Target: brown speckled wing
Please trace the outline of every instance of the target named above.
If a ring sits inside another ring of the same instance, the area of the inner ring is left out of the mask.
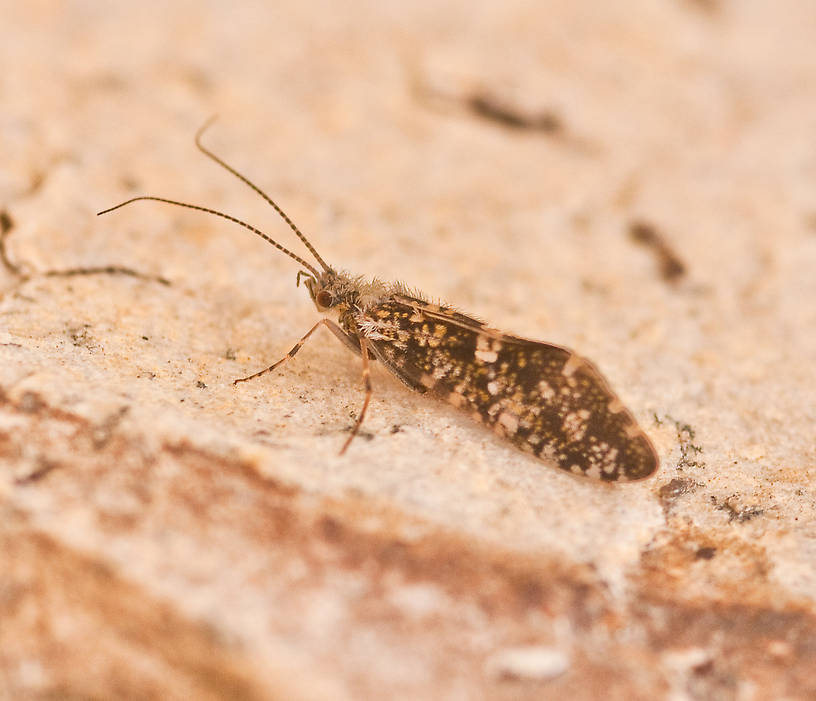
[[[354,316],[361,335],[365,336],[376,357],[410,388],[438,396],[467,412],[521,449],[568,471],[604,481],[638,480],[650,476],[660,464],[651,443],[594,365],[566,348],[505,335],[459,312],[414,298],[400,295]]]

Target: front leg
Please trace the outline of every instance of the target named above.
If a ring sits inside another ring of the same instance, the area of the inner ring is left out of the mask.
[[[327,325],[336,334],[332,327],[337,328],[335,324],[329,320],[324,318],[317,322],[298,342],[284,357],[272,365],[260,371],[249,376],[237,379],[233,381],[233,385],[257,378],[274,370],[296,355],[305,342],[318,327],[322,325]]]

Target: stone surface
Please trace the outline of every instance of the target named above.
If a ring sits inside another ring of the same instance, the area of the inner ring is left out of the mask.
[[[816,6],[801,2],[646,0],[610,5],[556,2],[288,4],[4,3],[0,56],[0,206],[5,258],[0,279],[0,690],[3,698],[560,699],[807,699],[816,697],[816,400],[816,154],[813,143],[816,96]],[[322,329],[281,372],[233,388],[231,381],[276,361],[318,319],[291,261],[242,229],[202,214],[145,202],[96,219],[94,212],[139,193],[178,198],[244,217],[299,253],[303,248],[260,198],[194,150],[193,133],[214,112],[221,117],[206,136],[207,144],[273,196],[335,266],[406,282],[514,333],[574,347],[598,364],[656,444],[663,465],[653,480],[611,487],[574,478],[515,451],[455,409],[412,394],[380,368],[372,370],[375,393],[362,434],[343,457],[337,453],[362,402],[359,361]]]

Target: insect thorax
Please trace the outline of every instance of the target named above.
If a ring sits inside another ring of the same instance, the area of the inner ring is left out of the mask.
[[[336,312],[341,318],[352,312],[362,312],[381,303],[394,294],[395,286],[383,282],[375,278],[370,280],[360,276],[355,276],[343,271],[328,270],[322,273],[316,278],[309,276],[306,280],[306,284],[312,299],[319,312],[324,313]]]

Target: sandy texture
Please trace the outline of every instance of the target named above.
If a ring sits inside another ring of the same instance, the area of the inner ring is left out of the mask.
[[[0,695],[4,698],[321,699],[816,699],[816,369],[816,5],[806,2],[637,0],[614,7],[592,2],[412,3],[172,3],[1,3],[0,220],[5,252],[0,278]],[[193,133],[214,112],[221,116],[205,137],[209,146],[274,196],[332,265],[408,283],[514,333],[573,347],[597,363],[655,443],[663,465],[654,479],[612,487],[571,477],[513,449],[453,408],[413,394],[380,368],[373,369],[374,397],[361,435],[343,457],[338,452],[362,402],[359,361],[322,329],[281,372],[233,388],[231,381],[279,359],[319,317],[304,290],[293,287],[298,265],[240,228],[207,215],[144,202],[97,219],[95,211],[140,193],[179,198],[242,216],[298,252],[304,250],[264,201],[194,150]]]

